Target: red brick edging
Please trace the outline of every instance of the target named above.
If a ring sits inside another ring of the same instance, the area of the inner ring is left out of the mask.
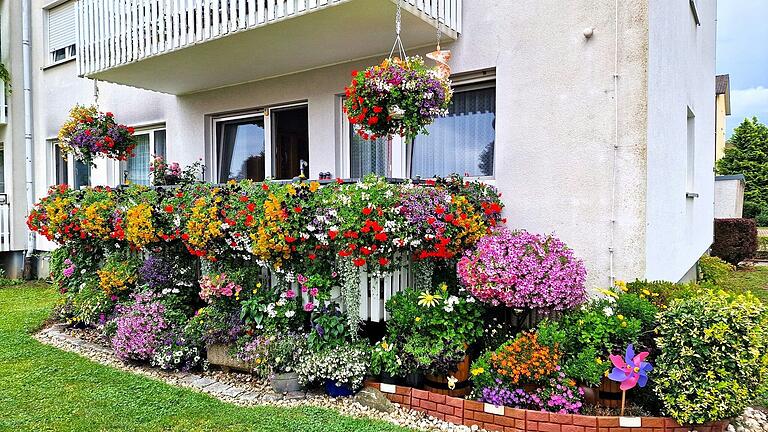
[[[537,431],[544,432],[687,432],[691,431],[704,432],[724,432],[729,422],[725,421],[693,426],[682,426],[670,418],[655,417],[629,418],[559,414],[546,412],[500,407],[480,402],[442,395],[408,387],[389,385],[368,381],[365,385],[382,391],[389,400],[406,408],[419,411],[448,422],[470,426],[475,425],[490,431],[507,432]]]

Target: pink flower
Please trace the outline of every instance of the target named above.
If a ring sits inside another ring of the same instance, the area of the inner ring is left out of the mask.
[[[310,295],[314,297],[316,297],[317,296],[319,291],[318,288],[315,287],[310,290]]]
[[[304,310],[307,312],[310,312],[314,310],[315,306],[312,302],[308,303],[304,306]]]
[[[302,285],[301,287],[301,291],[304,293],[308,292],[308,287],[306,285]]]
[[[285,297],[289,299],[291,299],[295,298],[297,294],[292,290],[289,290],[285,292]]]
[[[309,279],[305,276],[301,274],[297,275],[296,279],[298,283],[303,285],[304,283],[305,285],[308,280]]]

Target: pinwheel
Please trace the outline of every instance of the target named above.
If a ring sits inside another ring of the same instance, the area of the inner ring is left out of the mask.
[[[653,370],[652,365],[644,360],[650,354],[646,352],[635,354],[633,344],[628,344],[624,358],[618,355],[609,355],[610,359],[614,366],[613,370],[608,376],[609,379],[621,383],[620,388],[622,391],[622,402],[621,415],[623,415],[625,402],[625,397],[626,391],[631,389],[636,386],[643,387],[647,384],[648,378],[647,373]]]

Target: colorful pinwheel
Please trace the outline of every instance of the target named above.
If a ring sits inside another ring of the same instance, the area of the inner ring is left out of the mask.
[[[629,344],[624,358],[617,355],[609,355],[614,367],[608,378],[621,383],[620,388],[623,392],[633,388],[637,385],[641,387],[645,386],[648,380],[647,373],[653,369],[652,365],[644,360],[648,356],[649,352],[642,352],[636,355],[632,344]]]

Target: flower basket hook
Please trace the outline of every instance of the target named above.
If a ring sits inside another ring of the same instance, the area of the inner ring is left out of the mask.
[[[396,37],[388,58],[392,59],[396,49],[398,50],[400,59],[404,59],[407,57],[405,49],[402,42],[401,36],[402,14],[402,4],[401,6],[402,0],[398,0],[397,4],[395,20],[395,25]]]

